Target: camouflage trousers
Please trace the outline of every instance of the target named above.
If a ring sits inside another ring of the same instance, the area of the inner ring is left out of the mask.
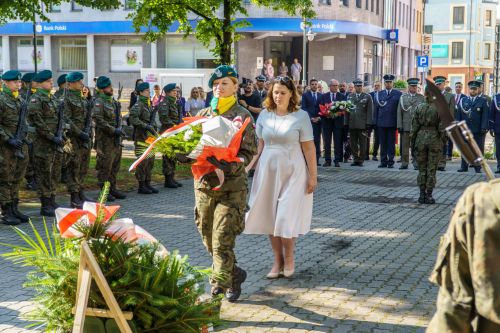
[[[108,138],[102,138],[102,140],[96,140],[96,166],[98,183],[103,185],[105,181],[110,182],[111,186],[112,187],[116,186],[116,177],[120,169],[120,165],[122,153],[122,146],[115,146],[113,137]]]
[[[424,187],[428,190],[434,189],[436,182],[436,174],[438,166],[442,153],[442,144],[431,143],[433,144],[427,144],[416,147],[416,156],[417,164],[419,171],[417,179],[417,183],[419,187]]]
[[[38,192],[40,197],[50,197],[51,195],[55,195],[57,185],[60,181],[61,177],[61,169],[63,161],[63,153],[57,151],[55,145],[41,144],[37,144],[35,141],[34,146],[34,160],[35,176],[38,183]]]
[[[78,192],[82,189],[82,185],[85,177],[88,171],[89,164],[90,160],[90,148],[84,147],[81,143],[77,142],[72,142],[72,150],[70,154],[68,154],[67,172],[68,176],[67,181],[67,188],[70,193],[74,192]]]
[[[367,146],[367,137],[366,130],[356,129],[350,129],[350,135],[352,154],[354,162],[363,164],[365,158]]]
[[[27,180],[35,176],[33,162],[34,161],[33,150],[33,143],[31,143],[27,145],[28,149],[28,154],[25,155],[25,156],[28,161],[27,167],[26,169],[25,176]]]
[[[164,155],[162,158],[162,170],[164,175],[167,176],[174,176],[176,168],[176,160],[172,158],[168,158],[168,157]]]
[[[4,145],[0,145],[0,155],[3,157],[0,161],[0,204],[3,205],[9,203],[18,198],[20,186],[25,174],[29,159],[28,156],[28,149],[26,145],[22,147],[22,152],[26,158],[20,159],[14,156],[15,151],[8,146],[3,144]]]
[[[232,285],[233,276],[236,265],[236,260],[234,250],[236,237],[244,230],[244,217],[246,206],[247,190],[234,192],[218,191],[195,189],[195,220],[197,227],[207,251],[211,254],[213,262],[212,266],[213,270],[212,276],[209,282],[215,287],[230,288]]]

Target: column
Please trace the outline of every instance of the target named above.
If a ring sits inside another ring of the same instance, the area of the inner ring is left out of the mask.
[[[363,79],[364,69],[364,62],[363,64],[364,56],[364,36],[360,35],[357,36],[356,51],[356,78],[358,78]]]
[[[409,74],[408,72],[409,77],[414,77],[416,76],[415,69],[415,57],[416,57],[414,49],[410,49],[409,52],[410,53],[409,58]]]
[[[90,87],[94,87],[94,84],[93,79],[95,76],[95,62],[94,41],[94,35],[87,35],[87,85]]]
[[[11,66],[10,65],[10,40],[9,36],[2,36],[2,62],[3,70],[4,72],[10,70]]]
[[[149,45],[151,45],[151,68],[157,68],[157,43],[155,42],[153,42]]]
[[[52,70],[52,66],[51,47],[51,36],[49,35],[44,35],[43,38],[43,59],[41,67],[37,70],[49,69],[47,70]]]
[[[395,73],[394,73],[396,76],[397,77],[401,75],[401,47],[396,45],[395,50],[395,65],[396,63]]]
[[[404,47],[402,49],[402,75],[406,77],[407,78],[409,77],[408,58],[408,48]]]

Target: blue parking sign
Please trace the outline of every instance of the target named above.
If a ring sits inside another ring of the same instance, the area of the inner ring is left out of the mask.
[[[429,57],[427,56],[417,56],[417,61],[418,67],[429,67]]]

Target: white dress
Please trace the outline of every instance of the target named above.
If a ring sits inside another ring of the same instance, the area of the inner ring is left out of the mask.
[[[309,116],[305,111],[301,110],[280,117],[274,112],[263,110],[259,115],[256,127],[257,136],[264,141],[264,147],[257,165],[253,179],[249,202],[250,209],[246,216],[246,220],[244,234],[263,234],[286,238],[298,237],[300,235],[304,235],[309,231],[312,217],[313,194],[306,194],[308,177],[308,170],[300,142],[313,141],[313,131]]]

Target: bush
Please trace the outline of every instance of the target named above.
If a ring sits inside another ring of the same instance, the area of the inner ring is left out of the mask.
[[[394,88],[399,89],[406,89],[407,87],[407,82],[403,80],[398,80],[394,81]]]

